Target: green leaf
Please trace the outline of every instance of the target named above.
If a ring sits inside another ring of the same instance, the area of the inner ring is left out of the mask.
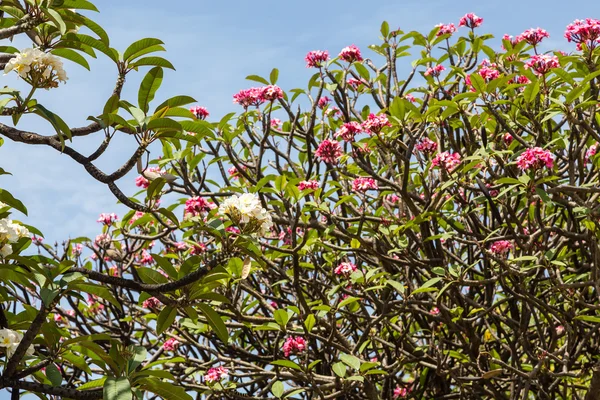
[[[121,305],[119,301],[115,298],[107,287],[97,285],[89,283],[73,283],[69,285],[69,289],[82,291],[86,293],[92,294],[97,296],[101,299],[108,301],[116,307],[121,309]]]
[[[130,383],[127,377],[121,377],[117,378],[113,377],[108,377],[104,383],[103,392],[103,400],[133,400],[133,395]]]
[[[311,313],[312,314],[308,314],[304,322],[304,324],[308,332],[311,332],[316,322],[316,320],[315,315]]]
[[[83,23],[84,27],[85,26],[97,35],[98,35],[99,39],[107,46],[109,46],[109,37],[105,30],[99,25],[95,22],[88,18],[80,15],[79,17],[82,19]]]
[[[573,318],[576,320],[580,320],[588,322],[599,323],[600,323],[600,317],[596,316],[595,316],[580,315]]]
[[[103,110],[103,114],[109,114],[113,113],[118,110],[119,106],[119,101],[120,101],[119,97],[115,94],[113,94],[107,101],[105,105]]]
[[[289,315],[286,309],[277,309],[274,313],[274,318],[277,323],[283,328],[285,328],[286,327],[289,320]]]
[[[67,32],[67,28],[65,23],[61,15],[56,11],[52,9],[44,9],[44,12],[47,12],[48,15],[52,21],[56,24],[60,31],[61,35],[63,35]]]
[[[302,371],[302,367],[296,363],[290,360],[277,360],[270,363],[273,365],[285,367],[295,369],[301,371]]]
[[[36,114],[41,116],[45,119],[49,121],[53,126],[61,138],[63,133],[69,140],[72,137],[70,129],[66,123],[57,115],[53,113],[40,104],[36,104],[33,108],[34,108]]]
[[[173,400],[194,400],[190,395],[186,393],[183,387],[174,385],[170,383],[151,378],[145,378],[139,380],[140,388],[158,395],[164,399]]]
[[[169,306],[165,306],[161,311],[157,319],[156,328],[156,332],[158,336],[162,333],[172,325],[176,317],[177,313],[177,309]]]
[[[147,125],[147,130],[162,130],[175,131],[177,132],[182,131],[182,126],[177,122],[171,119],[167,118],[157,118],[151,120]]]
[[[341,302],[340,303],[338,307],[338,309],[340,309],[347,305],[348,305],[357,301],[361,299],[360,298],[352,296],[349,296]]]
[[[159,272],[154,269],[150,268],[142,267],[137,267],[136,271],[140,277],[143,282],[149,284],[163,284],[168,282],[168,278],[163,275]]]
[[[53,386],[60,386],[62,382],[62,376],[59,370],[55,364],[51,363],[46,367],[46,371],[45,372],[46,376],[50,381]]]
[[[441,277],[435,277],[425,282],[421,287],[417,289],[412,292],[413,295],[419,293],[430,291],[434,291],[433,290],[429,290],[430,288],[436,290],[437,290],[437,288],[433,288],[434,285],[443,280],[443,278]]]
[[[114,50],[110,48],[103,42],[88,35],[68,33],[63,37],[68,41],[80,42],[85,45],[93,48],[103,53],[116,63],[120,60],[118,60],[118,56]]]
[[[0,201],[23,213],[23,214],[27,215],[27,210],[25,206],[24,206],[22,202],[14,198],[11,193],[5,190],[1,189],[0,190]]]
[[[470,75],[471,83],[472,85],[478,93],[485,93],[486,91],[486,84],[483,78],[478,73],[474,73]]]
[[[271,391],[275,397],[280,398],[281,398],[284,392],[284,385],[281,381],[278,381],[274,382],[271,388]]]
[[[140,108],[146,113],[148,112],[149,104],[154,98],[156,92],[160,86],[162,82],[163,76],[163,72],[162,68],[158,67],[154,67],[148,72],[142,81],[139,89],[138,96],[138,103]]]
[[[270,74],[270,83],[274,86],[277,82],[279,74],[279,70],[277,68],[273,68]]]
[[[220,316],[213,308],[203,303],[199,303],[198,307],[205,316],[208,323],[219,338],[227,345],[229,338],[228,330]]]
[[[177,96],[170,98],[162,103],[156,108],[155,113],[162,109],[166,107],[172,108],[190,104],[196,102],[196,100],[189,96],[180,95],[182,96]]]
[[[352,355],[342,353],[340,356],[340,360],[346,364],[347,365],[353,368],[354,370],[358,371],[360,370],[361,360],[356,357]]]
[[[148,48],[152,46],[161,45],[165,44],[161,40],[153,38],[144,38],[133,43],[126,49],[123,55],[123,61],[129,61],[135,58],[137,54]]]
[[[335,374],[341,378],[342,378],[345,376],[347,368],[345,364],[341,362],[336,362],[338,363],[333,364],[332,369]]]
[[[82,9],[94,11],[99,12],[95,5],[86,0],[64,0],[59,6],[55,5],[52,7],[57,8],[78,9]]]
[[[175,70],[175,68],[172,63],[165,59],[161,57],[155,56],[145,57],[139,59],[133,63],[129,64],[129,68],[136,68],[142,66],[157,66],[170,69]]]
[[[262,83],[266,85],[269,85],[269,82],[265,79],[257,75],[250,75],[246,77],[246,80],[256,81],[257,82]]]
[[[533,102],[536,98],[540,90],[540,86],[539,81],[536,80],[526,86],[523,92],[523,96],[525,101],[529,104]]]

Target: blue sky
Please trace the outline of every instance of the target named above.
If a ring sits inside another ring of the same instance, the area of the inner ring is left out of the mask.
[[[578,18],[600,18],[600,2],[591,0],[569,1],[488,1],[458,0],[450,1],[382,0],[375,2],[349,0],[341,1],[276,1],[272,0],[252,1],[173,1],[169,3],[156,0],[96,0],[101,13],[89,15],[108,31],[112,47],[124,50],[131,42],[144,37],[158,37],[166,43],[166,55],[178,71],[166,71],[163,86],[156,97],[159,101],[173,95],[186,94],[194,97],[211,112],[211,120],[216,120],[226,113],[240,109],[232,103],[232,94],[253,84],[244,78],[251,74],[267,76],[274,66],[280,70],[279,85],[285,90],[305,86],[313,71],[306,69],[303,58],[307,51],[317,49],[328,50],[334,55],[345,46],[355,44],[361,48],[364,56],[371,56],[368,45],[378,43],[379,25],[386,19],[392,28],[399,27],[406,32],[412,30],[427,32],[436,24],[454,22],[467,12],[473,12],[485,19],[480,32],[489,32],[499,38],[505,33],[516,35],[529,28],[538,26],[548,30],[551,36],[543,44],[548,48],[574,49],[562,36],[566,25]],[[46,242],[81,236],[95,236],[101,229],[95,221],[100,212],[114,212],[123,215],[126,209],[118,205],[106,186],[96,182],[81,168],[68,158],[47,147],[35,147],[7,142],[0,149],[0,167],[12,172],[13,176],[0,176],[0,187],[8,189],[29,208],[29,217],[23,220],[39,228],[46,235]],[[72,126],[84,126],[87,116],[100,113],[113,88],[116,70],[106,58],[91,60],[92,72],[72,64],[67,65],[68,83],[39,97],[42,104],[60,115]],[[130,137],[118,137],[98,164],[105,172],[112,171],[131,154],[136,145]],[[138,83],[144,73],[130,75],[124,96],[135,103]],[[47,126],[32,118],[27,118],[18,127],[42,133],[52,133]],[[87,154],[103,139],[92,137],[77,142],[74,146]],[[120,181],[119,185],[128,195],[136,192],[133,173]],[[12,76],[1,76],[2,86],[18,84]],[[403,66],[409,66],[413,57],[404,59]],[[7,398],[0,391],[0,399]]]

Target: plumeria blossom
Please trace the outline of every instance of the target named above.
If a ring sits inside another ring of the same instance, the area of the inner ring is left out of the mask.
[[[336,138],[341,139],[347,142],[351,142],[354,141],[355,135],[360,133],[363,129],[360,123],[354,121],[350,121],[352,122],[345,123],[336,131],[335,136]]]
[[[590,162],[591,158],[596,155],[598,147],[598,143],[593,143],[588,149],[585,154],[585,161],[586,163]]]
[[[454,24],[455,23],[444,24],[440,23],[434,27],[438,27],[439,29],[436,35],[437,36],[441,36],[447,34],[451,34],[457,31],[457,29]]]
[[[285,357],[289,357],[293,353],[299,353],[303,352],[306,348],[306,343],[303,337],[288,336],[285,341],[282,347]]]
[[[380,132],[383,128],[387,126],[388,127],[393,125],[390,123],[386,114],[378,114],[370,113],[366,120],[361,124],[364,130],[370,133],[376,134]]]
[[[350,262],[342,262],[334,269],[334,273],[337,275],[341,275],[348,276],[352,274],[353,272],[357,270],[357,266],[354,264]]]
[[[531,169],[535,170],[540,168],[544,166],[548,168],[552,168],[554,164],[555,157],[550,152],[539,147],[535,147],[526,150],[517,158],[516,162],[518,167],[523,171]]]
[[[118,216],[114,213],[101,213],[97,221],[97,222],[101,223],[106,226],[111,225],[118,220]]]
[[[264,103],[265,100],[262,94],[264,90],[261,88],[254,87],[252,88],[242,90],[233,96],[233,102],[240,105],[246,109],[251,106],[255,106],[257,107]]]
[[[13,248],[11,244],[15,243],[20,239],[26,237],[30,237],[30,233],[27,228],[16,223],[11,220],[5,218],[0,220],[0,257],[4,258],[10,256],[13,252]]]
[[[437,77],[445,70],[445,67],[443,65],[439,64],[437,65],[429,68],[425,71],[424,76],[428,76]]]
[[[462,17],[461,18],[459,22],[459,27],[465,26],[472,29],[479,27],[482,23],[484,19],[478,16],[473,13],[468,13]]]
[[[436,154],[432,161],[432,165],[438,167],[442,168],[448,172],[452,172],[461,162],[461,157],[459,153],[451,153],[447,151]]]
[[[262,88],[261,96],[263,100],[268,101],[274,101],[278,99],[280,99],[284,97],[283,90],[279,87],[275,85],[269,85]]]
[[[355,192],[363,192],[363,193],[369,190],[374,190],[378,189],[378,185],[376,181],[372,178],[368,177],[361,177],[354,179],[352,183],[352,190]]]
[[[340,143],[338,141],[326,139],[320,143],[315,153],[316,157],[325,162],[331,164],[337,164],[338,160],[343,154]]]
[[[502,135],[502,139],[506,146],[510,146],[510,145],[514,139],[512,135],[509,133],[504,133],[506,134]]]
[[[328,51],[315,50],[307,53],[305,60],[308,68],[321,68],[326,61],[329,60],[329,55]]]
[[[13,355],[20,343],[23,338],[23,334],[17,331],[6,328],[4,329],[0,329],[0,347],[4,348],[7,356],[9,359]],[[31,356],[34,354],[34,349],[32,344],[26,351],[26,355]]]
[[[358,47],[354,45],[350,45],[342,49],[338,56],[340,59],[349,63],[363,61],[360,51]]]
[[[159,300],[155,297],[151,297],[143,301],[142,306],[143,307],[148,309],[157,308],[161,304]]]
[[[58,87],[59,82],[66,82],[67,78],[62,62],[59,57],[44,52],[38,49],[27,48],[23,52],[16,54],[16,56],[8,61],[4,69],[5,75],[14,70],[18,75],[33,86],[46,89]]]
[[[511,36],[513,35],[504,34],[502,38],[504,40],[508,41],[511,45],[514,48],[522,39],[523,38],[519,35],[516,37]],[[503,50],[507,50],[506,49],[503,43],[501,46],[501,47]]]
[[[209,112],[208,111],[205,107],[199,106],[193,106],[195,107],[191,107],[189,111],[198,119],[204,120],[209,116]]]
[[[77,243],[72,247],[71,252],[74,257],[77,257],[81,255],[83,250],[83,246],[81,243]]]
[[[533,70],[534,73],[538,75],[544,75],[548,73],[551,69],[560,67],[558,57],[554,55],[543,54],[541,55],[534,55],[525,63],[525,67]]]
[[[245,193],[239,196],[234,195],[223,201],[219,207],[219,214],[228,216],[233,223],[241,228],[247,233],[257,233],[264,235],[269,231],[273,225],[271,215],[262,206],[260,200],[257,195],[249,193]]]
[[[205,212],[210,211],[215,205],[209,202],[202,197],[195,196],[186,200],[184,208],[184,215],[198,216]]]
[[[403,387],[398,386],[394,389],[393,394],[394,399],[406,397],[409,393],[409,391],[408,389]]]
[[[415,146],[417,150],[427,155],[434,154],[437,150],[438,146],[437,142],[434,141],[426,137],[423,139],[418,143]]]
[[[591,50],[595,49],[600,43],[600,20],[589,18],[584,19],[586,20],[576,20],[567,26],[564,36],[568,41],[576,43],[578,50],[582,50],[582,45],[584,44]]]
[[[227,369],[222,366],[220,366],[215,368],[210,368],[204,376],[204,380],[209,383],[213,383],[221,380],[228,376],[228,369]]]
[[[324,109],[331,101],[327,96],[324,96],[318,99],[317,105],[320,109]]]
[[[303,181],[299,182],[298,186],[297,186],[300,191],[310,189],[314,190],[318,189],[320,185],[318,181],[314,180],[310,180],[308,181]]]
[[[517,41],[524,41],[533,46],[538,45],[544,38],[548,38],[550,36],[548,32],[544,29],[537,27],[539,28],[532,28],[525,31],[517,37]]]
[[[281,126],[282,122],[280,119],[276,118],[272,118],[270,122],[271,127],[274,128],[279,128]]]
[[[505,240],[501,240],[493,243],[490,247],[490,251],[495,254],[498,255],[505,256],[508,252],[514,248],[513,244],[509,241]]]
[[[177,339],[173,338],[168,338],[163,344],[162,348],[166,351],[174,351],[179,347],[180,343]]]
[[[367,82],[363,79],[361,79],[349,78],[347,81],[348,86],[352,89],[355,90],[361,85],[367,84],[369,82]]]

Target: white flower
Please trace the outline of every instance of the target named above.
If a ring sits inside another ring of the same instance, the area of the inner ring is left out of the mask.
[[[0,347],[4,347],[6,350],[7,357],[11,358],[23,338],[23,334],[17,331],[9,329],[0,329]],[[34,349],[32,345],[26,350],[26,355],[34,355]]]
[[[4,218],[6,219],[0,219],[0,242],[7,241],[10,243],[14,243],[18,241],[21,237],[29,237],[30,233],[27,228],[15,223],[11,220]]]
[[[13,252],[12,246],[9,244],[5,244],[0,250],[0,255],[3,259],[4,258],[12,254]]]
[[[263,235],[269,231],[273,224],[270,214],[263,208],[257,195],[249,193],[245,193],[240,196],[234,195],[222,202],[219,208],[219,213],[228,216],[235,223],[244,227],[251,227],[252,232],[245,233],[254,233],[258,232]]]
[[[33,81],[31,83],[39,87],[48,88],[57,86],[59,81],[66,82],[67,78],[62,62],[59,57],[44,52],[38,49],[27,48],[8,61],[4,69],[5,75],[14,70],[20,77],[25,79],[29,78]]]

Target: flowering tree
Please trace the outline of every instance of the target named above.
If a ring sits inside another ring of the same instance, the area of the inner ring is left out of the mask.
[[[356,46],[347,46],[334,58],[326,51],[310,51],[304,60],[315,72],[306,87],[284,91],[277,86],[277,69],[267,78],[248,76],[263,86],[242,90],[232,97],[241,110],[209,123],[209,111],[185,95],[169,99],[149,110],[169,61],[145,54],[163,49],[156,38],[133,43],[123,54],[110,48],[106,33],[82,13],[95,7],[84,0],[3,2],[2,39],[23,33],[34,40],[34,50],[2,48],[5,73],[16,73],[32,87],[29,95],[5,88],[2,114],[13,118],[12,126],[0,124],[0,134],[13,141],[50,146],[76,161],[133,210],[126,215],[100,214],[101,231],[95,239],[77,238],[55,247],[44,244],[39,231],[7,218],[25,207],[5,191],[0,192],[1,297],[0,338],[5,360],[0,387],[11,389],[15,399],[25,390],[46,398],[99,399],[283,398],[300,399],[487,398],[513,399],[600,398],[600,317],[597,313],[600,287],[598,156],[600,121],[597,116],[600,21],[589,19],[569,24],[564,37],[577,46],[572,53],[540,53],[539,45],[549,34],[538,28],[502,40],[502,50],[489,47],[490,35],[478,35],[483,18],[467,13],[457,25],[439,25],[426,35],[381,27],[382,44],[370,46],[374,57],[366,59]],[[89,127],[71,128],[34,98],[37,89],[50,89],[67,80],[60,57],[88,65],[83,55],[100,51],[115,62],[120,77],[113,95]],[[130,134],[140,147],[124,166],[108,175],[93,166],[118,131]],[[127,73],[151,65],[141,85],[136,106],[119,96]],[[37,113],[57,130],[50,137],[16,128],[20,115]],[[68,146],[80,135],[103,135],[104,141],[95,153],[85,157]],[[136,166],[139,174],[134,183],[143,190],[128,199],[115,183]],[[141,159],[151,143],[162,143],[162,154],[146,166]],[[406,79],[399,77],[400,60],[411,55],[416,58]],[[76,32],[86,26],[97,38]]]

